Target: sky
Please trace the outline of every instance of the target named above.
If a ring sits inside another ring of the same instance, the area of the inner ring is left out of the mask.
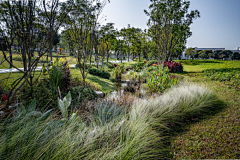
[[[211,48],[225,48],[231,50],[233,50],[240,46],[240,0],[190,0],[190,6],[189,10],[196,10],[200,11],[200,15],[201,17],[193,21],[193,23],[190,27],[192,32],[192,35],[187,41],[186,47]],[[111,23],[115,23],[115,28],[122,29],[120,28],[127,27],[129,23],[133,27],[137,27],[143,29],[147,28],[147,22],[148,18],[143,11],[145,9],[147,10],[150,4],[150,0],[110,0],[111,2],[105,6],[102,15],[103,16],[102,23],[103,24],[111,22]]]

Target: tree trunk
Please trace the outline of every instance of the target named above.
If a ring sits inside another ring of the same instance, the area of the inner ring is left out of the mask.
[[[95,61],[97,64],[97,69],[98,67],[98,49],[96,44],[95,47]]]
[[[178,55],[178,59],[181,60],[181,55]]]
[[[12,64],[11,66],[12,62],[13,64],[12,59],[11,46],[9,46],[9,51],[10,59],[11,65],[10,63],[10,68],[12,68]]]
[[[107,51],[107,61],[108,63],[109,55],[109,51]]]
[[[25,71],[27,71],[27,65],[26,54],[24,49],[22,49],[22,53],[23,57],[22,55],[23,61],[24,72]]]
[[[128,63],[129,61],[130,48],[128,48]]]
[[[121,44],[120,49],[121,61],[122,64],[122,46]]]

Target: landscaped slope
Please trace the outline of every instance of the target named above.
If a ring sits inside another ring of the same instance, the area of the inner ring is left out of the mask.
[[[0,159],[125,159],[162,159],[166,158],[165,151],[169,128],[175,125],[184,124],[186,120],[198,116],[202,116],[206,113],[213,110],[224,105],[213,92],[203,86],[190,84],[188,83],[173,88],[163,95],[147,100],[135,101],[131,108],[126,108],[104,103],[100,104],[94,111],[89,108],[90,113],[81,114],[78,118],[73,113],[70,119],[56,119],[56,113],[46,119],[46,115],[32,110],[32,104],[29,108],[30,114],[25,110],[20,111],[15,115],[13,120],[10,120],[0,123],[0,145],[2,146],[0,150]]]
[[[183,76],[189,80],[192,80],[197,83],[204,83],[223,99],[227,103],[227,107],[221,112],[211,116],[204,120],[187,126],[182,128],[185,132],[178,133],[175,137],[173,137],[172,143],[171,154],[173,158],[180,159],[239,159],[240,157],[240,116],[240,93],[237,87],[232,86],[231,80],[227,81],[228,82],[217,80],[211,80],[211,77],[204,76],[201,71],[205,69],[215,68],[214,69],[220,68],[225,69],[232,67],[236,68],[240,68],[240,61],[216,61],[220,63],[214,63],[215,61],[212,61],[211,65],[202,61],[201,68],[199,70],[198,66],[190,64],[190,65],[185,64],[185,69],[186,67],[188,72],[186,72]],[[240,79],[236,79],[236,77],[232,77],[236,80],[240,81]],[[228,69],[229,71],[232,69]]]

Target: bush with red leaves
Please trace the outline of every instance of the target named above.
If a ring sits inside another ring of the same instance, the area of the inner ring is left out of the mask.
[[[182,72],[183,72],[183,67],[181,63],[179,63],[172,61],[166,61],[164,65],[165,68],[167,66],[169,69],[171,73]]]

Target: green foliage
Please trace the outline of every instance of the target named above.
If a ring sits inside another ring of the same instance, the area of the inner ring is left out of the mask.
[[[81,103],[87,100],[88,101],[95,99],[97,96],[97,95],[94,90],[90,87],[79,86],[77,87],[73,87],[70,89],[72,100],[72,104],[75,105],[79,103]],[[79,96],[80,94],[80,98]]]
[[[137,73],[138,72],[142,69],[143,69],[145,63],[143,62],[137,62],[139,63],[135,63],[134,65],[134,69]]]
[[[153,41],[157,44],[158,53],[157,57],[159,62],[162,57],[164,62],[172,55],[172,51],[174,52],[185,45],[186,41],[192,34],[190,30],[190,26],[193,22],[193,20],[200,17],[200,14],[198,10],[193,10],[189,12],[190,1],[170,0],[158,0],[154,1],[151,1],[148,11],[144,10],[145,14],[149,17],[148,24],[149,28],[149,32]]]
[[[62,100],[58,98],[58,106],[61,112],[64,119],[67,119],[68,117],[68,110],[67,110],[70,105],[72,100],[70,91],[67,95],[67,96],[64,97],[63,100]]]
[[[222,69],[209,69],[203,70],[204,75],[213,80],[217,80],[218,81],[223,82],[236,88],[236,89],[240,89],[240,68],[226,68]]]
[[[150,92],[156,92],[156,91],[160,93],[164,92],[166,89],[170,88],[175,85],[179,82],[179,78],[171,79],[167,73],[163,71],[164,72],[154,72],[150,78],[149,77],[147,83],[150,90]]]
[[[109,80],[112,82],[116,82],[116,79],[112,77],[111,76]]]
[[[149,67],[153,64],[157,64],[159,62],[156,60],[149,60],[151,61],[146,61],[148,62],[144,64],[148,67]]]
[[[113,71],[113,74],[116,80],[117,78],[118,80],[122,78],[121,77],[122,74],[120,66],[116,66],[118,67],[113,67],[115,68],[111,71]]]
[[[62,91],[66,92],[69,90],[70,86],[70,68],[68,63],[69,62],[61,58],[59,59],[57,58],[56,60],[49,64],[49,66],[45,67],[43,67],[43,74],[49,76],[49,79],[52,91],[53,94],[57,94],[58,88],[59,87]]]
[[[113,73],[113,74],[116,80],[121,80],[121,77],[124,72],[125,72],[125,68],[123,64],[119,64],[121,65],[114,67],[113,71],[112,69]]]
[[[50,114],[52,111],[52,109],[49,110],[44,113],[40,112],[41,111],[36,111],[36,99],[34,98],[31,102],[29,106],[26,108],[21,102],[20,107],[21,108],[17,109],[17,110],[15,114],[16,114],[13,120],[16,121],[21,120],[19,119],[24,119],[26,121],[32,119],[36,119],[36,117],[38,121],[43,121],[47,119],[50,115]]]
[[[90,68],[89,72],[90,74],[102,77],[108,79],[112,76],[111,75],[108,71],[98,68],[93,67],[91,68]]]
[[[57,107],[57,100],[58,94],[53,94],[51,89],[48,88],[52,88],[51,87],[49,83],[50,82],[46,80],[48,79],[44,79],[42,80],[37,82],[37,84],[31,87],[28,83],[26,84],[19,90],[18,95],[19,99],[24,105],[28,105],[31,103],[31,99],[34,98],[36,98],[38,106],[38,108],[46,108],[48,107],[53,108]]]
[[[194,48],[188,48],[187,50],[186,48],[185,55],[190,56],[193,54],[194,50]]]
[[[103,63],[109,67],[107,68],[113,69],[114,67],[113,63],[109,62],[105,62]]]
[[[199,57],[204,59],[208,58],[208,55],[203,51],[201,51],[199,55]]]
[[[234,59],[239,60],[240,58],[240,53],[236,52],[235,52],[233,53],[232,53],[231,57],[234,61]]]

